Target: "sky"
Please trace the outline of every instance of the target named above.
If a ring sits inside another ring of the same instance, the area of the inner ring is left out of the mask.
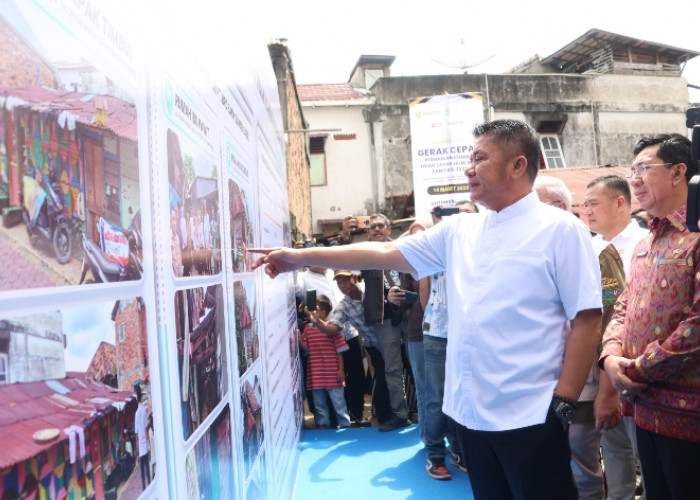
[[[115,345],[115,336],[114,323],[111,319],[111,312],[114,306],[114,300],[87,307],[82,306],[73,308],[62,309],[63,331],[66,336],[65,363],[66,371],[73,371],[82,372],[86,371],[97,349],[102,341]]]
[[[461,73],[459,69],[435,61],[452,62],[467,59],[474,63],[492,56],[489,60],[471,69],[469,73],[499,73],[505,71],[537,54],[545,58],[593,28],[685,49],[700,52],[700,4],[690,0],[675,2],[672,7],[655,9],[650,5],[643,8],[633,3],[597,0],[575,3],[547,0],[484,2],[470,2],[451,0],[435,0],[419,3],[391,0],[357,0],[339,3],[316,0],[268,0],[243,7],[248,22],[236,25],[237,36],[244,32],[246,38],[286,38],[291,53],[297,84],[347,82],[351,72],[360,55],[394,55],[396,59],[391,69],[392,76]],[[687,64],[683,75],[700,88],[700,55]],[[458,57],[464,50],[459,47],[467,47],[467,57]],[[700,102],[700,90],[693,102]]]

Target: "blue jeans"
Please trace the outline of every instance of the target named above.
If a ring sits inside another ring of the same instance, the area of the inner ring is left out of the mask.
[[[401,352],[402,330],[400,326],[392,326],[389,320],[385,320],[384,324],[373,326],[378,342],[378,347],[384,361],[385,367],[385,376],[391,408],[394,415],[401,419],[406,420],[408,416],[407,404],[404,390],[403,369],[403,364]]]
[[[423,402],[425,411],[425,444],[427,459],[432,460],[443,460],[445,456],[445,438],[447,438],[451,453],[463,456],[456,433],[456,426],[454,421],[443,413],[442,409],[444,393],[446,352],[447,339],[428,335],[423,336],[423,353],[425,365],[425,398]]]
[[[347,428],[350,424],[350,420],[345,401],[344,394],[344,388],[323,389],[312,389],[314,404],[314,414],[317,427],[321,429],[330,429],[330,415],[328,405],[328,398],[330,400],[336,415],[336,420],[340,428]]]
[[[406,346],[415,384],[419,428],[421,441],[425,444],[425,412],[424,401],[426,396],[425,373],[425,366],[423,346],[422,341],[407,341]]]

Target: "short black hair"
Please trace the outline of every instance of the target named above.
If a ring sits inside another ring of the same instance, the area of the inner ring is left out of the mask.
[[[332,309],[332,304],[329,298],[325,295],[322,294],[317,297],[317,307],[323,310],[327,313],[330,313]]]
[[[589,189],[600,183],[604,185],[605,187],[618,193],[624,197],[627,204],[631,206],[631,193],[628,181],[619,175],[612,174],[608,175],[600,176],[594,179],[587,185],[587,189]]]
[[[520,121],[508,119],[502,119],[480,124],[475,127],[473,131],[474,137],[488,136],[493,138],[499,145],[508,147],[515,155],[521,154],[525,156],[528,162],[527,171],[530,182],[533,183],[538,173],[540,162],[540,148],[539,135],[532,126]]]
[[[642,137],[637,143],[634,149],[634,155],[636,156],[643,150],[650,146],[659,145],[657,156],[667,163],[675,164],[682,163],[686,164],[686,179],[688,182],[697,171],[697,166],[691,159],[691,142],[687,137],[677,133],[670,134],[659,134],[652,136]]]

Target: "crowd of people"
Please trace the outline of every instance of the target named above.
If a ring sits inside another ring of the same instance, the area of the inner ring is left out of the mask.
[[[311,328],[324,334],[342,388],[344,338],[332,338],[351,325],[374,367],[373,406],[382,431],[393,431],[409,424],[399,348],[405,344],[415,381],[420,437],[426,449],[426,472],[435,479],[450,479],[446,461],[468,473],[475,499],[634,499],[636,470],[640,466],[646,499],[690,499],[699,496],[695,475],[700,469],[700,304],[700,236],[686,227],[687,184],[697,171],[688,138],[675,133],[640,138],[627,179],[614,175],[599,176],[588,184],[581,214],[587,225],[571,212],[571,194],[564,183],[539,174],[540,145],[538,135],[530,125],[514,120],[498,120],[478,125],[474,130],[475,142],[466,174],[473,203],[463,204],[458,215],[415,222],[407,234],[392,241],[390,220],[382,214],[371,215],[367,242],[351,243],[351,217],[343,222],[342,244],[335,247],[252,249],[261,255],[252,268],[262,267],[270,278],[303,268],[336,269],[332,276],[343,296],[330,310],[310,315]],[[632,193],[648,216],[631,212]],[[337,425],[347,422],[339,404]],[[349,418],[364,421],[355,408]]]

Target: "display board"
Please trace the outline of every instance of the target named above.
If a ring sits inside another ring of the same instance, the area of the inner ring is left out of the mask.
[[[167,3],[0,0],[0,207],[0,401],[5,409],[0,419],[0,497],[36,495],[40,498],[283,498],[292,496],[303,413],[292,275],[272,281],[250,267],[254,259],[248,247],[290,245],[284,137],[276,82],[265,41],[239,40],[225,28],[229,8],[191,19],[170,10]]]
[[[484,121],[482,97],[479,93],[464,93],[414,98],[409,101],[415,207],[416,218],[428,218],[431,211],[435,206],[450,207],[463,199],[470,199],[468,182],[465,173],[474,143],[472,131],[477,124]]]

